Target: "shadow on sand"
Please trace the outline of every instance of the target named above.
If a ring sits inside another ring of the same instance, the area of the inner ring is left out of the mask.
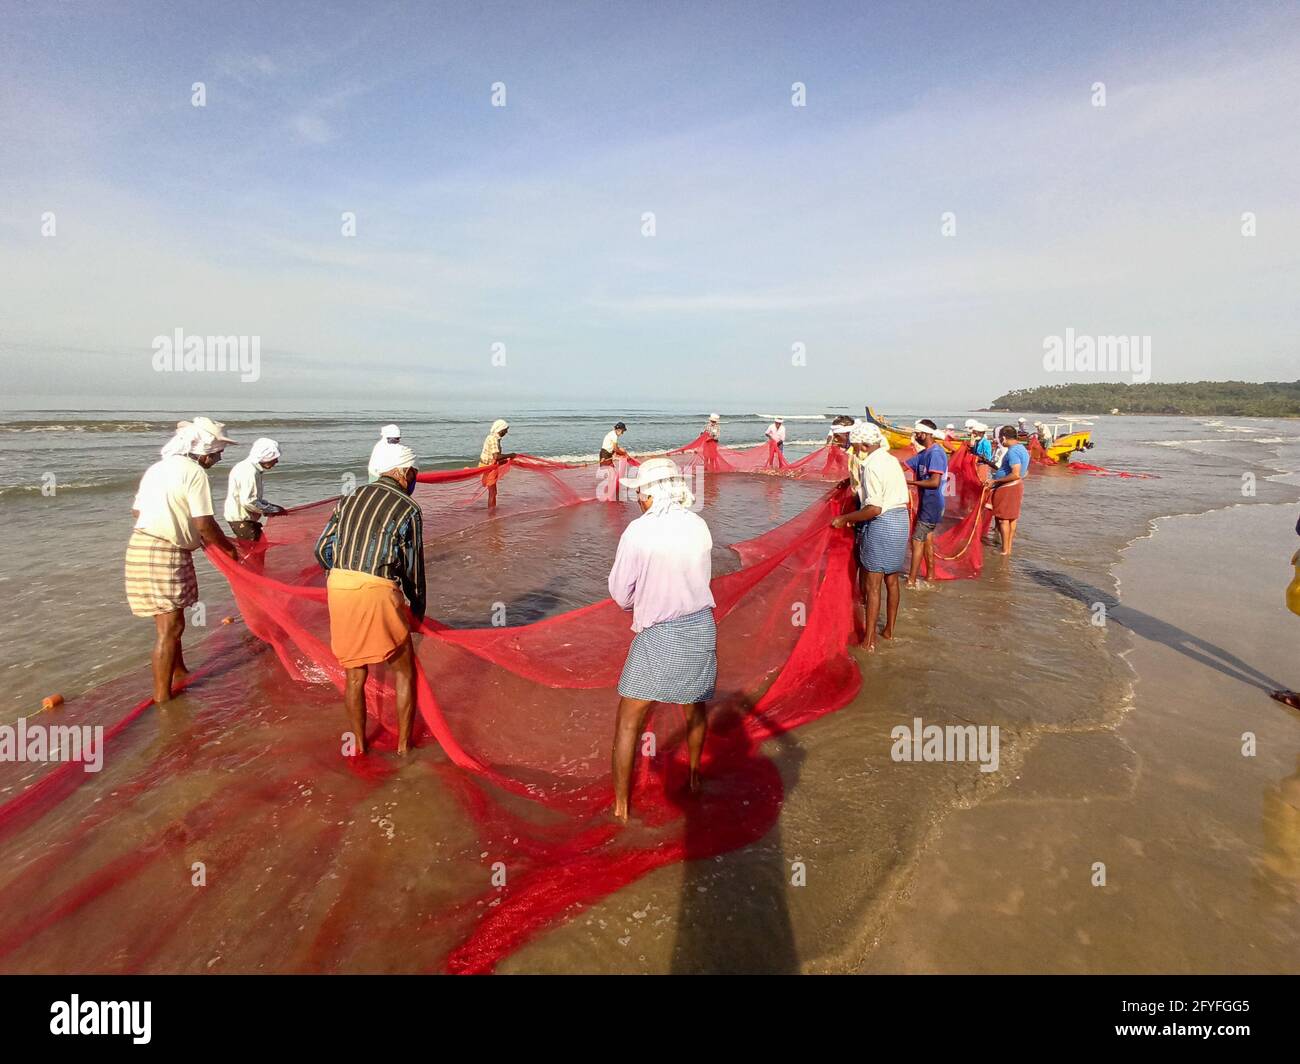
[[[1105,606],[1107,623],[1115,623],[1145,639],[1163,644],[1201,665],[1268,693],[1285,685],[1269,677],[1235,655],[1214,644],[1175,625],[1144,612],[1125,606],[1113,595],[1058,571],[1027,565],[1023,568],[1035,582],[1076,601],[1091,610],[1099,603]]]

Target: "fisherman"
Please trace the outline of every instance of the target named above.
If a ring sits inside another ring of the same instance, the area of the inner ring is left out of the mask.
[[[710,587],[712,539],[706,522],[691,510],[694,498],[676,463],[670,458],[653,458],[641,464],[635,477],[620,478],[623,486],[636,492],[641,513],[622,533],[608,581],[610,595],[622,609],[631,611],[634,637],[618,685],[619,701],[612,755],[615,801],[613,815],[624,823],[628,820],[630,787],[636,749],[649,710],[657,703],[680,705],[685,709],[691,792],[700,791],[700,759],[707,728],[705,702],[714,695],[717,670],[714,601]]]
[[[999,467],[1007,451],[1007,446],[1003,443],[1004,431],[1012,426],[1003,425],[998,427],[995,431],[991,445],[993,448],[992,460],[994,469]],[[1012,435],[1015,436],[1015,431],[1012,427]]]
[[[606,434],[602,442],[599,457],[599,464],[607,466],[613,465],[615,457],[628,457],[628,452],[624,450],[619,442],[620,437],[626,432],[626,424],[620,421],[615,423],[611,431]]]
[[[1017,438],[1017,430],[1010,426],[1003,426],[1000,430],[1000,440],[1006,448],[998,468],[993,474],[992,486],[993,490],[992,509],[1001,537],[1001,555],[1010,556],[1023,498],[1025,478],[1029,467],[1029,455],[1027,449]]]
[[[346,672],[345,708],[357,754],[367,753],[365,688],[370,665],[387,663],[393,674],[398,728],[397,752],[404,755],[409,749],[413,719],[414,654],[410,630],[424,618],[426,597],[421,509],[411,498],[418,472],[412,450],[403,444],[384,441],[372,451],[371,463],[380,470],[378,478],[339,501],[315,546],[316,561],[328,571],[327,592],[332,652]]]
[[[855,421],[850,415],[837,415],[832,422],[832,426],[827,435],[826,446],[837,446],[847,451],[850,447],[849,440],[849,433]]]
[[[862,574],[862,597],[866,605],[864,649],[874,652],[882,582],[887,596],[886,623],[880,634],[884,639],[892,639],[901,594],[898,575],[907,568],[908,534],[910,521],[907,482],[900,462],[890,453],[880,427],[867,422],[854,424],[850,434],[851,449],[860,464],[861,482],[856,511],[835,517],[831,524],[837,529],[864,524],[857,540],[857,555]]]
[[[944,432],[944,444],[953,444],[956,442],[955,433],[955,425],[951,423],[948,423]]]
[[[517,453],[502,453],[501,448],[501,441],[509,430],[508,422],[502,418],[493,422],[482,447],[479,462],[479,467],[491,467],[482,474],[482,482],[487,489],[487,504],[489,509],[495,508],[497,500],[497,483],[503,471],[501,465],[517,457]]]
[[[914,425],[914,437],[919,451],[903,463],[914,473],[913,486],[918,490],[918,511],[911,539],[911,557],[907,587],[912,590],[918,587],[918,576],[923,556],[928,579],[934,581],[936,574],[934,555],[934,534],[945,510],[945,483],[948,468],[946,451],[936,440],[937,425],[931,420],[923,419]]]
[[[1020,416],[1017,420],[1017,435],[1019,439],[1023,440],[1028,438],[1031,434],[1028,429],[1026,418]]]
[[[372,449],[371,457],[368,466],[368,481],[372,483],[376,481],[384,470],[376,468],[375,460],[380,448],[386,444],[400,444],[401,434],[399,426],[395,424],[389,424],[381,427],[379,440]]]
[[[765,431],[765,435],[771,442],[775,444],[777,450],[783,453],[784,444],[786,440],[786,432],[783,423],[783,418],[777,415]]]
[[[971,432],[970,447],[975,459],[974,469],[981,482],[987,483],[994,465],[992,445],[987,437],[988,426],[981,422],[973,420],[967,423]]]
[[[711,413],[704,431],[706,435],[713,440],[718,441],[720,434],[720,415],[716,413]]]
[[[277,466],[281,453],[275,440],[260,437],[252,446],[248,455],[231,469],[228,481],[228,491],[224,507],[224,517],[237,539],[255,542],[261,538],[263,530],[261,520],[263,516],[283,514],[284,508],[266,500],[263,491],[263,472]]]
[[[154,701],[160,705],[171,700],[174,687],[189,675],[183,657],[184,610],[198,601],[197,579],[191,553],[208,544],[238,562],[238,552],[215,521],[207,470],[218,462],[226,445],[235,442],[224,435],[225,425],[204,417],[182,424],[162,451],[162,457],[144,472],[132,505],[135,522],[125,555],[125,586],[128,603],[134,616],[154,618],[157,636],[151,655]]]

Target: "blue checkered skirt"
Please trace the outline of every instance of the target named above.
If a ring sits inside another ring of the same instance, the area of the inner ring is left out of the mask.
[[[633,639],[618,685],[619,696],[682,705],[705,701],[714,696],[717,671],[715,621],[711,607],[692,614],[654,624],[642,630]]]
[[[898,573],[906,571],[908,562],[908,546],[910,527],[910,515],[907,507],[897,507],[881,514],[863,526],[858,543],[860,564],[867,572]]]

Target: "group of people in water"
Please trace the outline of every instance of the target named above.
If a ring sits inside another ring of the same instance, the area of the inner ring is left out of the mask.
[[[707,729],[705,705],[714,695],[717,667],[711,572],[712,539],[707,523],[696,512],[689,480],[671,456],[648,457],[618,483],[635,497],[641,512],[622,532],[608,580],[609,596],[630,615],[634,636],[620,677],[612,754],[615,817],[626,822],[636,745],[651,707],[660,702],[685,707],[691,788],[698,791],[700,759]],[[415,658],[411,635],[426,613],[422,510],[412,497],[419,473],[413,449],[403,443],[399,426],[388,424],[370,451],[367,483],[339,499],[316,542],[313,555],[326,574],[331,651],[345,672],[344,697],[349,753],[367,752],[365,687],[371,666],[383,664],[389,668],[395,694],[399,754],[410,747],[414,710]],[[157,636],[152,657],[155,702],[166,703],[188,675],[181,650],[185,611],[198,600],[192,551],[206,545],[239,562],[235,540],[254,545],[263,535],[263,520],[284,511],[264,497],[262,474],[279,463],[280,449],[274,440],[259,438],[231,471],[223,514],[232,534],[228,537],[215,520],[207,473],[233,442],[221,422],[200,416],[183,422],[143,476],[133,504],[135,523],[126,550],[127,599],[134,615],[154,618]],[[932,580],[935,574],[934,538],[948,497],[948,460],[936,422],[924,418],[913,425],[914,454],[903,460],[894,457],[878,424],[843,417],[833,423],[830,441],[845,450],[855,508],[834,518],[835,528],[854,527],[865,614],[865,650],[874,651],[883,590],[886,617],[880,637],[893,638],[902,576],[916,588],[923,565]],[[1030,457],[1015,426],[999,428],[996,450],[984,424],[967,421],[970,449],[988,476],[990,506],[1002,532],[1002,554],[1011,551]],[[492,423],[478,458],[489,509],[497,505],[497,484],[506,463],[518,456],[501,448],[510,426],[503,418]],[[619,420],[602,440],[598,463],[609,467],[630,456],[620,442],[628,427]],[[775,417],[765,433],[773,449],[785,448],[784,419]],[[719,439],[721,418],[714,413],[703,432],[708,439]],[[915,523],[909,511],[909,478],[919,497]]]

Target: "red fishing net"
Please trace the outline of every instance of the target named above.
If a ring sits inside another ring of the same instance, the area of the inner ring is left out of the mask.
[[[542,928],[667,863],[716,855],[758,840],[776,823],[783,796],[780,774],[758,748],[763,742],[842,706],[856,695],[861,679],[847,648],[854,635],[853,535],[829,527],[834,514],[850,508],[845,451],[826,446],[792,463],[773,444],[730,450],[705,435],[672,453],[697,480],[702,512],[714,532],[719,673],[703,764],[705,792],[688,794],[681,709],[657,706],[647,724],[654,748],[638,758],[633,791],[633,829],[612,823],[609,758],[617,682],[632,635],[627,616],[599,590],[633,506],[621,504],[612,480],[623,466],[568,465],[520,455],[487,476],[482,468],[420,474],[415,496],[423,512],[430,614],[417,638],[417,745],[436,743],[452,766],[438,778],[506,877],[506,883],[442,886],[423,855],[426,895],[381,957],[363,961],[343,946],[363,934],[377,871],[351,876],[304,950],[273,952],[259,966],[278,970],[331,970],[343,964],[388,970],[486,971]],[[244,921],[216,883],[205,895],[162,893],[154,881],[168,860],[198,844],[238,865],[259,849],[256,816],[230,814],[218,786],[186,797],[185,812],[153,832],[147,845],[115,853],[107,834],[111,817],[130,818],[139,795],[183,769],[219,763],[219,753],[205,745],[145,754],[94,813],[70,826],[0,885],[0,963],[22,969],[50,959],[50,935],[63,924],[111,913],[115,925],[96,955],[57,939],[74,969],[131,970],[178,963],[166,944],[200,919]],[[337,694],[345,676],[330,652],[325,580],[311,553],[333,500],[297,508],[274,519],[238,565],[215,553],[210,560],[229,580],[248,630],[272,648],[312,711],[333,713],[340,737],[346,726]],[[225,780],[276,809],[276,836],[297,855],[296,876],[323,875],[347,821],[310,817],[286,798],[309,777],[320,787],[343,766],[339,747],[322,750],[319,743],[273,749],[264,778]],[[989,513],[979,470],[965,449],[953,457],[949,521],[938,535],[939,579],[977,576]],[[84,782],[76,765],[62,765],[14,788],[0,811],[0,843],[30,843],[44,813]],[[395,728],[392,689],[382,667],[372,669],[366,695],[378,750]],[[59,859],[92,840],[107,850],[92,867],[61,868]],[[382,783],[383,758],[346,762],[353,772]],[[487,481],[497,484],[499,504],[489,516],[485,503]],[[144,908],[124,911],[126,893],[151,899]],[[140,702],[117,722],[118,733],[149,705]],[[518,551],[516,541],[546,548]]]

